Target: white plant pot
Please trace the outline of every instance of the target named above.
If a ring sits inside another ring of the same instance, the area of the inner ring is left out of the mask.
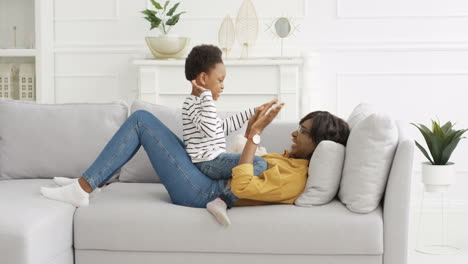
[[[425,190],[428,192],[443,192],[447,191],[449,186],[454,183],[454,163],[449,162],[445,165],[433,165],[429,162],[423,162],[422,165],[422,181],[425,185]]]
[[[189,46],[190,42],[190,38],[180,37],[177,35],[165,34],[167,35],[162,35],[158,37],[145,37],[146,42],[154,57],[158,59],[175,59],[183,57],[187,53]]]

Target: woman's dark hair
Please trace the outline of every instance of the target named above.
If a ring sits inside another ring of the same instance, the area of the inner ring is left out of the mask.
[[[186,79],[190,81],[196,78],[198,74],[203,72],[208,73],[210,69],[214,67],[218,63],[223,63],[222,58],[222,52],[217,46],[202,44],[204,45],[195,46],[190,52],[186,59],[185,64],[185,73]]]
[[[309,135],[313,141],[317,146],[322,140],[328,140],[336,142],[346,146],[346,145],[350,131],[348,124],[344,120],[333,115],[326,111],[316,111],[310,113],[301,119],[300,124],[310,119],[312,122],[312,128]]]

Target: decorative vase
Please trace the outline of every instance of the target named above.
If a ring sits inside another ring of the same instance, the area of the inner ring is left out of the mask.
[[[146,37],[145,39],[147,44],[153,55],[157,59],[175,59],[183,57],[187,53],[189,46],[190,42],[190,38],[184,37],[179,37],[178,35],[166,34],[156,37]]]
[[[253,46],[258,37],[259,23],[255,8],[251,0],[244,0],[238,12],[236,20],[236,37],[242,48],[241,58],[246,60],[249,56],[249,51]]]
[[[422,162],[422,181],[425,186],[425,191],[430,192],[443,192],[447,191],[449,186],[454,183],[454,163],[450,162],[445,165],[433,165],[428,162]]]
[[[218,37],[219,45],[225,55],[225,59],[226,57],[227,59],[228,53],[232,48],[233,45],[235,41],[235,29],[234,24],[230,16],[228,14],[224,19],[221,25],[218,33]]]

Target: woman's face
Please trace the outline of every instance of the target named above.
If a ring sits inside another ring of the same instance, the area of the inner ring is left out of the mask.
[[[293,158],[308,159],[315,149],[316,145],[313,141],[310,136],[310,132],[312,127],[312,121],[313,120],[309,119],[300,124],[298,130],[292,132],[292,137],[291,154]]]

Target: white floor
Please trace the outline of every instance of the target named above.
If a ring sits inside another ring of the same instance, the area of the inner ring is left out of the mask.
[[[423,254],[416,251],[417,244],[418,226],[421,226],[419,240],[419,245],[438,244],[442,241],[442,237],[441,226],[443,225],[440,203],[436,203],[439,196],[426,193],[425,201],[430,201],[424,204],[421,225],[419,225],[420,213],[420,204],[421,198],[420,194],[413,196],[411,211],[409,237],[408,264],[433,264],[437,263],[448,264],[468,264],[468,213],[463,203],[452,205],[448,204],[445,208],[446,218],[447,234],[446,238],[447,244],[460,248],[456,254],[448,255],[435,255]]]

